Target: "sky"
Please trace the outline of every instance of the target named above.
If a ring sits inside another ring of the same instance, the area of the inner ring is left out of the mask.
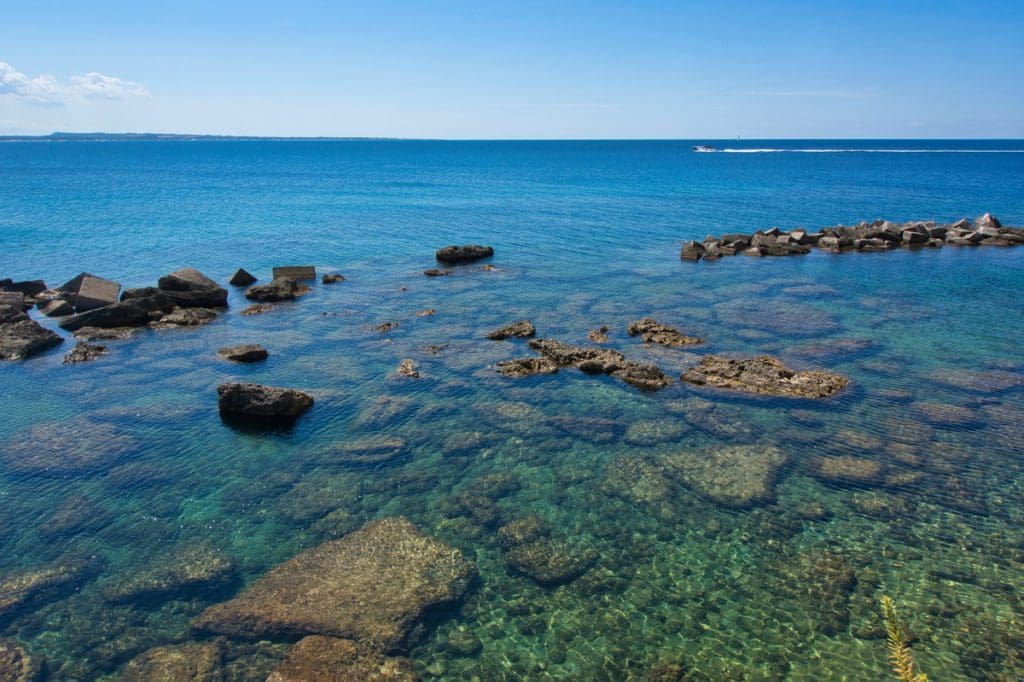
[[[352,136],[477,139],[617,138],[1024,138],[1024,0],[699,1],[447,0],[312,1],[114,2],[9,2],[0,14],[0,134],[45,134],[55,131],[158,132],[286,136]]]

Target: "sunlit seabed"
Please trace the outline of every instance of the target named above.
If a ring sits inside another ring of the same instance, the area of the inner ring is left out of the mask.
[[[139,442],[125,456],[83,476],[5,476],[0,506],[4,568],[32,567],[70,555],[95,557],[96,578],[53,601],[21,610],[5,630],[48,658],[53,679],[79,679],[114,673],[127,659],[153,645],[190,640],[189,618],[234,590],[139,606],[112,606],[100,596],[107,583],[129,575],[153,556],[208,539],[235,558],[248,582],[297,552],[383,516],[402,514],[475,560],[481,577],[459,608],[432,616],[408,650],[424,677],[623,679],[642,676],[658,662],[679,663],[696,679],[880,679],[888,670],[877,599],[888,593],[901,605],[920,666],[936,679],[1011,679],[1021,676],[1022,510],[1021,448],[1024,443],[1024,395],[1019,387],[999,391],[965,390],[941,381],[945,370],[1024,372],[1017,346],[1021,331],[1020,298],[1001,295],[1021,280],[1018,250],[946,251],[689,264],[668,257],[577,274],[581,287],[543,268],[483,270],[473,267],[436,281],[410,273],[365,272],[261,316],[242,317],[243,298],[233,293],[231,312],[204,329],[142,333],[130,341],[110,342],[111,355],[85,366],[60,366],[61,351],[3,368],[3,438],[34,424],[82,416],[116,427]],[[521,341],[485,341],[485,331],[525,315],[544,336],[582,343],[589,328],[609,326],[612,346],[676,375],[701,352],[771,353],[798,367],[824,367],[850,376],[853,386],[835,399],[818,402],[754,399],[678,385],[649,395],[609,378],[565,370],[549,377],[509,381],[493,371],[495,361],[532,354]],[[655,463],[675,452],[749,443],[777,446],[791,457],[777,479],[777,501],[745,510],[722,507],[661,473]],[[496,532],[501,523],[531,514],[544,518],[570,547],[592,549],[599,558],[585,575],[562,587],[544,588],[507,570]],[[215,410],[215,387],[230,377],[301,388],[317,396],[317,404],[291,431],[246,434],[222,424]],[[902,483],[856,486],[821,483],[810,471],[814,456],[832,453],[874,459]],[[376,467],[341,467],[322,455],[325,445],[380,434],[407,442],[402,456]],[[645,346],[624,333],[627,322],[649,314],[709,341],[687,352]],[[246,645],[228,654],[236,677],[266,674],[284,648]],[[265,365],[231,366],[214,358],[217,347],[256,340],[272,352]],[[972,420],[952,426],[930,424],[914,406],[915,401],[968,407]],[[562,416],[607,419],[610,440],[567,429]],[[499,517],[483,519],[461,493],[490,490]],[[417,360],[422,377],[412,382],[388,378],[405,356]],[[82,507],[76,522],[56,524],[53,515],[70,500]],[[452,645],[468,633],[480,641],[479,654]],[[454,447],[452,437],[475,432],[471,448]],[[400,324],[387,335],[369,329],[386,319]],[[837,339],[869,340],[847,353]],[[153,462],[157,467],[124,471],[125,462]],[[963,285],[968,267],[976,285]]]

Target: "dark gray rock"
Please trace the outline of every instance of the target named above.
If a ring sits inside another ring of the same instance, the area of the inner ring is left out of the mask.
[[[92,345],[80,340],[74,348],[65,355],[63,360],[63,364],[72,364],[91,361],[103,355],[107,354],[107,347],[102,345]]]
[[[158,288],[165,292],[180,292],[194,295],[190,297],[180,297],[172,296],[180,307],[227,307],[227,290],[194,268],[185,268],[165,275],[158,280]],[[183,302],[191,299],[195,299],[190,305]]]
[[[229,281],[229,284],[236,286],[248,286],[254,284],[257,280],[257,278],[244,269],[240,268],[234,274]]]
[[[433,277],[446,276],[450,275],[454,272],[449,269],[438,269],[428,269],[423,271],[423,274],[429,277]]]
[[[14,282],[10,280],[5,280],[2,289],[9,292],[16,292],[21,293],[27,297],[33,297],[43,293],[47,290],[46,283],[42,280],[33,280]]]
[[[80,281],[78,290],[74,295],[73,304],[77,312],[85,312],[116,303],[122,286],[116,282],[93,276],[85,276]]]
[[[245,292],[245,296],[252,301],[270,302],[292,300],[297,296],[309,292],[310,288],[289,277],[276,277],[269,284],[253,286]]]
[[[224,359],[235,362],[244,363],[251,363],[263,361],[269,356],[268,351],[263,347],[257,344],[243,344],[239,345],[231,346],[221,348],[218,352],[218,356]]]
[[[322,276],[321,283],[325,285],[341,282],[345,280],[344,276],[339,273],[329,273]]]
[[[297,390],[277,388],[251,383],[229,383],[221,385],[218,389],[220,412],[224,414],[252,417],[294,419],[309,409],[314,403],[313,396]]]
[[[534,337],[536,333],[536,329],[530,320],[519,320],[487,334],[487,338],[493,340],[502,340],[513,337],[526,338]]]
[[[49,317],[63,317],[74,313],[74,309],[70,303],[62,299],[53,299],[43,305],[40,309],[41,313]]]
[[[471,262],[493,256],[494,251],[491,246],[475,245],[451,245],[439,249],[436,253],[436,259],[440,262],[448,264],[455,264]]]
[[[692,261],[700,260],[704,255],[706,250],[703,244],[693,241],[689,241],[684,243],[681,249],[680,256],[681,260]]]
[[[30,319],[25,313],[10,306],[0,305],[0,359],[7,360],[18,360],[27,358],[60,345],[64,341],[61,337]]]
[[[315,266],[280,266],[272,268],[272,275],[274,279],[284,277],[298,281],[307,280],[316,280],[316,274]]]
[[[19,311],[26,311],[26,301],[23,293],[19,292],[0,291],[0,305],[8,306]]]
[[[179,327],[194,326],[198,326],[210,323],[217,318],[217,312],[206,308],[189,308],[175,307],[171,312],[164,315],[149,325],[155,329],[165,329]]]

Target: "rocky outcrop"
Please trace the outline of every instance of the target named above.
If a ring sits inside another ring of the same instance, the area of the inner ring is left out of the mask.
[[[124,603],[162,599],[191,595],[198,592],[216,589],[228,583],[234,575],[235,565],[231,557],[216,548],[210,542],[199,542],[159,557],[125,577],[115,580],[103,589],[103,597],[111,603]]]
[[[758,445],[739,445],[705,450],[691,450],[667,454],[660,457],[659,462],[667,474],[698,494],[720,505],[733,508],[744,508],[773,501],[775,484],[779,472],[788,462],[788,456],[777,447]]]
[[[229,284],[236,286],[249,286],[258,281],[256,277],[243,268],[239,268],[233,275],[229,281]]]
[[[52,599],[63,591],[71,588],[90,575],[90,565],[87,561],[69,560],[61,561],[36,568],[20,570],[0,575],[0,621],[4,620],[29,603],[40,605],[48,599]]]
[[[344,682],[413,682],[418,678],[411,660],[401,657],[390,657],[350,640],[315,635],[303,638],[289,650],[286,660],[268,676],[266,682],[318,682],[323,681]]]
[[[120,678],[120,682],[220,682],[224,681],[223,658],[223,645],[219,640],[210,642],[195,642],[154,647],[137,656],[126,665]]]
[[[22,360],[60,345],[63,341],[62,337],[43,327],[31,319],[23,312],[7,305],[0,305],[0,359],[7,360]]]
[[[41,679],[45,662],[41,657],[34,656],[17,640],[10,638],[2,638],[0,642],[0,679],[4,682],[37,682]]]
[[[327,285],[336,283],[341,282],[345,280],[344,276],[339,273],[325,273],[321,279],[321,284]]]
[[[63,359],[63,364],[72,364],[91,361],[103,355],[107,354],[107,347],[103,345],[93,345],[80,340],[73,349],[66,354]]]
[[[113,327],[109,328],[91,327],[87,326],[78,329],[73,334],[74,338],[86,342],[105,340],[107,341],[128,339],[137,333],[142,330],[137,327]]]
[[[884,251],[902,248],[940,247],[944,245],[967,246],[989,245],[996,246],[1010,246],[1024,244],[1024,228],[1004,228],[997,219],[986,213],[972,224],[965,219],[951,224],[938,224],[932,221],[915,221],[897,224],[879,219],[871,223],[863,222],[855,226],[840,226],[824,228],[819,233],[811,233],[799,228],[786,232],[773,228],[769,230],[759,230],[750,235],[730,234],[719,237],[708,236],[703,242],[689,241],[682,246],[680,256],[683,261],[718,258],[739,253],[751,256],[778,256],[806,254],[814,247],[827,252],[836,253],[851,251]]]
[[[778,360],[769,356],[760,356],[748,359],[739,360],[713,355],[703,357],[698,365],[682,374],[682,380],[691,384],[773,396],[816,399],[831,397],[847,386],[849,379],[837,374],[816,370],[808,371],[794,371]]]
[[[222,414],[250,417],[282,419],[295,419],[310,408],[314,402],[313,396],[293,389],[276,388],[253,383],[229,383],[218,386],[219,408]]]
[[[270,283],[251,287],[244,293],[247,299],[262,302],[272,302],[292,300],[298,296],[310,292],[310,288],[296,280],[285,277],[275,277]]]
[[[217,354],[220,358],[234,362],[243,363],[251,363],[260,362],[266,359],[269,355],[268,351],[259,344],[239,344],[241,345],[229,346],[219,349]]]
[[[414,379],[420,377],[416,363],[412,359],[406,358],[401,361],[396,371],[396,376],[403,378],[409,378]]]
[[[452,274],[454,270],[448,269],[443,269],[431,268],[423,271],[423,274],[429,277],[434,277],[447,276]]]
[[[588,374],[607,374],[613,376],[644,390],[656,390],[671,384],[671,379],[654,365],[629,361],[619,352],[611,349],[592,348],[572,345],[549,339],[534,339],[529,342],[531,348],[541,353],[559,367],[575,367]]]
[[[199,271],[193,268],[184,268],[163,276],[158,281],[158,288],[162,291],[173,291],[203,294],[209,297],[207,302],[199,305],[207,307],[227,307],[227,290],[222,287]]]
[[[486,338],[493,340],[502,340],[514,337],[523,338],[531,338],[535,336],[536,330],[534,326],[530,320],[520,320],[493,331],[487,334]]]
[[[250,316],[269,312],[277,308],[274,304],[268,303],[258,303],[249,306],[241,311],[241,314],[245,316]]]
[[[175,307],[171,312],[162,316],[157,320],[150,323],[150,326],[155,329],[167,329],[179,327],[187,327],[204,325],[214,321],[217,317],[217,312],[207,308],[187,308]]]
[[[260,578],[234,599],[208,608],[192,622],[197,630],[244,638],[292,638],[315,635],[353,639],[363,645],[388,650],[400,646],[426,609],[460,599],[477,573],[475,568],[459,551],[421,533],[411,522],[399,517],[372,522],[357,531],[305,551]]]
[[[850,455],[824,455],[813,458],[810,463],[810,473],[823,482],[835,485],[844,486],[854,485],[859,486],[876,485],[882,483],[883,467],[879,462],[861,457]]]
[[[61,477],[99,474],[137,448],[139,442],[110,425],[81,417],[76,417],[57,422],[37,424],[13,435],[0,449],[0,461],[7,470],[26,475]]]
[[[647,317],[630,323],[627,329],[629,336],[640,336],[645,343],[652,343],[672,347],[676,347],[700,344],[704,342],[703,338],[686,336],[673,327],[662,324],[651,318]]]
[[[497,365],[498,370],[502,375],[510,377],[519,378],[539,374],[550,374],[557,373],[559,365],[544,356],[539,358],[522,358],[498,362]]]
[[[457,264],[471,262],[493,256],[494,251],[491,246],[473,245],[451,245],[439,249],[436,253],[436,259],[440,262],[447,264]]]

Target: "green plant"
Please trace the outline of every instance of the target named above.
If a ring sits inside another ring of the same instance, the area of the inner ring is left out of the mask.
[[[884,595],[881,599],[882,612],[888,635],[889,656],[896,678],[902,682],[927,682],[928,678],[925,674],[915,671],[915,662],[898,617],[895,605],[892,599]]]

